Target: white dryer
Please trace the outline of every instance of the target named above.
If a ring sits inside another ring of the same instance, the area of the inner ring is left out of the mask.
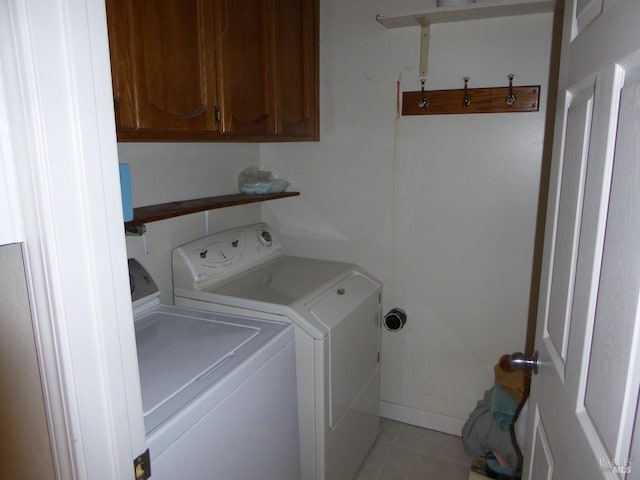
[[[268,225],[263,223],[241,227],[210,235],[174,249],[172,256],[175,304],[179,306],[192,307],[218,312],[249,315],[292,323],[295,327],[295,343],[302,480],[351,480],[378,435],[380,384],[379,354],[381,315],[381,283],[354,264],[283,255],[279,239]]]
[[[300,473],[294,342],[294,330],[288,323],[269,321],[244,315],[230,315],[159,304],[157,287],[149,275],[139,263],[130,258],[129,266],[145,429],[151,462],[151,475],[154,480],[173,480],[179,478],[198,480],[222,479],[229,480],[267,479],[274,480],[299,480]]]

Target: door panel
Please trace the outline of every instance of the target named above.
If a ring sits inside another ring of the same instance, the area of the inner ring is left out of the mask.
[[[175,2],[154,1],[152,2],[138,1],[132,4],[134,28],[143,44],[134,49],[137,59],[140,100],[138,108],[143,111],[147,109],[156,110],[158,115],[182,118],[196,117],[206,112],[206,97],[204,93],[204,80],[198,60],[198,53],[201,40],[198,34],[199,15],[197,2],[191,2],[191,6],[179,5]],[[184,52],[194,52],[195,61],[187,61],[188,57]],[[146,121],[145,115],[140,116],[140,127],[144,129]],[[178,25],[191,28],[177,29],[171,25]],[[180,91],[182,95],[171,95],[171,91]]]
[[[583,30],[587,27],[602,13],[603,5],[603,0],[577,0],[577,33]]]
[[[275,129],[273,113],[274,108],[273,81],[273,44],[272,40],[273,10],[271,0],[218,0],[217,7],[219,60],[217,64],[222,94],[222,128],[224,133],[255,135],[272,133]]]
[[[631,360],[638,358],[638,338],[635,332],[640,288],[640,196],[640,148],[637,137],[640,125],[640,87],[637,74],[628,73],[621,95],[620,110],[608,218],[606,227],[598,296],[584,402],[585,410],[591,420],[610,458],[618,458],[621,453],[628,453],[632,425],[625,425],[626,415],[625,406],[635,409],[636,393],[628,390],[637,382],[637,374]]]
[[[275,43],[276,127],[278,134],[312,138],[315,134],[316,111],[315,102],[315,75],[314,70],[315,60],[314,56],[315,18],[316,13],[315,0],[274,0],[275,10]]]
[[[572,96],[572,100],[567,115],[567,128],[564,154],[562,160],[562,169],[559,196],[555,243],[549,312],[546,319],[546,333],[551,343],[550,348],[554,355],[560,376],[564,378],[564,363],[566,359],[571,313],[571,296],[573,295],[578,244],[587,164],[587,154],[590,135],[594,86],[588,88]]]
[[[310,312],[320,321],[330,328],[329,340],[330,356],[330,375],[329,390],[330,394],[329,425],[332,430],[336,429],[341,420],[375,374],[378,366],[378,349],[380,329],[379,300],[379,286],[366,277],[355,274],[343,282],[333,291],[311,306]]]
[[[189,130],[215,130],[214,108],[216,92],[213,52],[213,35],[204,33],[213,29],[213,11],[209,1],[202,0],[107,0],[107,7],[117,120],[119,129]]]
[[[533,448],[532,457],[532,478],[543,480],[552,480],[554,471],[554,461],[545,430],[544,426],[540,418],[539,412],[537,409],[535,412]]]

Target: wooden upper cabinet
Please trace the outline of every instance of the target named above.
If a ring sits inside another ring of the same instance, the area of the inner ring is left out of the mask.
[[[106,0],[118,140],[153,141],[289,141],[318,139],[318,0]]]

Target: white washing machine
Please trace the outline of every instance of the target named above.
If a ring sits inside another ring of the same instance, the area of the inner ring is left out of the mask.
[[[160,305],[158,288],[143,267],[131,258],[129,264],[138,359],[146,436],[150,454],[152,479],[157,480],[174,480],[181,477],[196,480],[224,479],[229,480],[268,479],[273,480],[299,480],[300,472],[295,366],[294,330],[291,324],[260,319],[245,315],[231,315],[171,306]]]
[[[284,255],[278,238],[268,225],[261,223],[213,234],[174,249],[172,256],[175,304],[180,306],[191,307],[223,313],[242,314],[291,323],[295,328],[295,341],[302,480],[351,480],[378,435],[380,384],[379,354],[381,310],[381,283],[353,264]]]

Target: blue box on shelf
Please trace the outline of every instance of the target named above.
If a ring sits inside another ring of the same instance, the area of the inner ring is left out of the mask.
[[[121,163],[119,166],[120,179],[122,202],[124,220],[125,222],[133,220],[133,213],[132,190],[130,170],[129,165],[125,163]]]

